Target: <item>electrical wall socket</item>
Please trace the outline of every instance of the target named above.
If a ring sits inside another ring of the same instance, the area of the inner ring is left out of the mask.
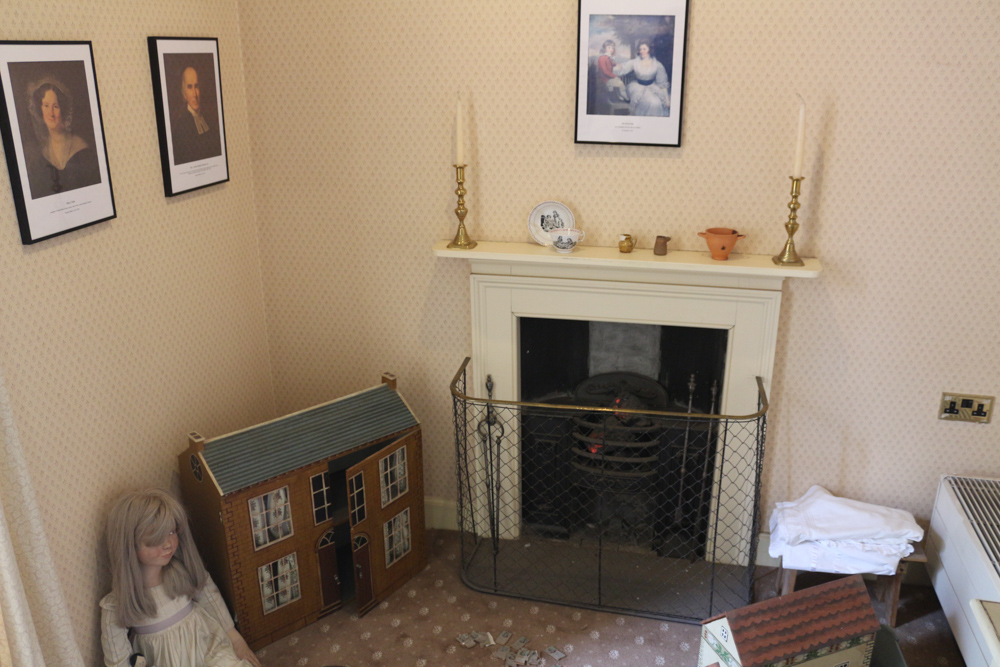
[[[944,392],[942,396],[939,408],[939,419],[954,421],[960,421],[985,424],[990,422],[996,397]]]

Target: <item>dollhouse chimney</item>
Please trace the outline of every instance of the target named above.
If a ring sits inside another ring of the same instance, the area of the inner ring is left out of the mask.
[[[396,390],[397,378],[396,374],[388,373],[382,373],[382,383],[389,385],[390,389]]]
[[[204,451],[204,438],[196,432],[192,432],[188,434],[189,446],[193,451],[195,453]]]

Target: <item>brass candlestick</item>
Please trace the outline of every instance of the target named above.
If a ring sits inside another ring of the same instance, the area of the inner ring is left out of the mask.
[[[783,251],[778,255],[772,257],[772,261],[776,264],[782,266],[804,266],[804,262],[797,253],[795,247],[793,237],[800,226],[797,221],[797,211],[800,207],[798,200],[800,193],[800,188],[803,177],[790,177],[792,182],[791,191],[791,200],[788,206],[790,213],[788,220],[784,225],[788,234],[788,238]]]
[[[448,244],[447,248],[470,249],[476,247],[477,242],[471,239],[468,234],[465,226],[464,221],[468,211],[465,207],[464,196],[467,192],[464,188],[465,179],[464,174],[465,164],[459,165],[455,164],[458,187],[455,192],[458,197],[457,206],[455,213],[459,220],[459,224],[457,232],[453,241]]]

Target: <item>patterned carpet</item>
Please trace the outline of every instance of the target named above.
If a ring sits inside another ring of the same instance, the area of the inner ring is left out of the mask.
[[[264,667],[324,667],[331,664],[358,667],[498,667],[504,663],[492,655],[500,646],[465,648],[456,639],[460,634],[489,633],[496,639],[505,631],[512,633],[508,646],[521,637],[528,638],[527,649],[539,651],[538,665],[572,667],[694,667],[697,663],[699,628],[695,626],[483,594],[468,589],[460,579],[458,533],[436,530],[428,531],[429,567],[363,618],[357,619],[352,603],[313,624],[258,651]],[[899,638],[910,667],[963,667],[963,662],[931,589],[905,587],[899,615]],[[566,656],[555,660],[545,652],[552,645]]]

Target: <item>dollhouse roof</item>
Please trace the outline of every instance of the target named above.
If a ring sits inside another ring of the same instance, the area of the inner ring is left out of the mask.
[[[225,495],[298,468],[339,454],[418,425],[418,421],[401,396],[386,384],[204,442],[203,458]]]
[[[736,644],[743,667],[759,667],[797,656],[838,643],[876,632],[880,626],[873,610],[867,588],[859,574],[741,608],[705,621],[710,622],[724,616],[728,619],[731,634]]]

